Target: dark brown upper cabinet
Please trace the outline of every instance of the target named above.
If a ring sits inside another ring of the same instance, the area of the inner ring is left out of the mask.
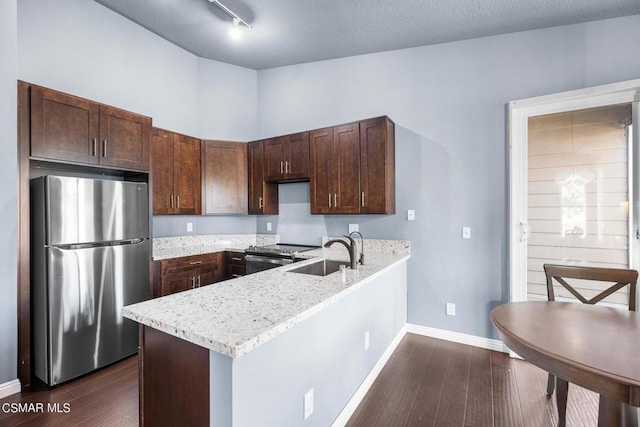
[[[30,157],[73,163],[96,165],[113,168],[141,171],[149,171],[149,144],[151,133],[151,118],[49,89],[33,85],[30,89],[31,149]]]
[[[157,128],[152,128],[152,135],[151,149],[152,169],[153,215],[160,215],[175,214],[182,215],[198,215],[202,214],[201,189],[201,141],[198,139]]]
[[[360,184],[361,196],[360,213],[367,214],[395,214],[395,134],[394,123],[386,117],[379,117],[360,122]]]
[[[311,178],[310,182],[311,214],[351,214],[360,212],[360,149],[359,126],[357,122],[328,129],[324,129],[311,132]]]
[[[310,155],[309,138],[309,132],[298,133],[265,140],[264,141],[265,169],[265,181],[276,181],[276,182],[305,180],[309,179],[309,159]]]
[[[248,214],[247,190],[248,186],[247,155],[247,143],[223,141],[205,141],[203,143],[202,170],[203,182],[204,214]]]
[[[311,163],[310,186],[311,214],[395,214],[395,159],[394,124],[386,117],[372,119],[310,132]]]
[[[262,141],[248,143],[248,213],[260,215],[278,215],[278,192],[277,183],[264,181],[264,142]]]

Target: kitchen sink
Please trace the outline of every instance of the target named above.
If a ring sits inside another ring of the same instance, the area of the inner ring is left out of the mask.
[[[306,274],[320,276],[325,276],[335,272],[339,270],[342,265],[349,269],[349,262],[345,261],[327,260],[323,260],[321,261],[288,270],[288,272]]]

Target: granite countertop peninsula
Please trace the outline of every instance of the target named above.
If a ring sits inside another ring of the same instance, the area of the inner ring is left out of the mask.
[[[391,241],[365,240],[365,265],[359,265],[357,270],[346,269],[344,277],[340,271],[323,277],[289,272],[289,270],[325,259],[348,260],[348,254],[342,245],[306,252],[307,256],[315,258],[198,288],[123,307],[123,316],[145,325],[225,355],[235,358],[242,356],[363,286],[386,271],[410,258],[410,243],[406,241]],[[381,251],[372,253],[367,251],[375,248]]]
[[[199,255],[224,251],[233,251],[242,252],[250,246],[255,245],[260,246],[278,243],[279,235],[271,234],[234,234],[232,235],[196,235],[173,237],[167,237],[153,238],[152,242],[153,248],[152,253],[152,257],[154,261],[187,256]]]

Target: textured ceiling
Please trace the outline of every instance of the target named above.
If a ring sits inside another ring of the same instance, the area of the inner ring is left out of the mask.
[[[640,14],[640,0],[332,0],[221,0],[224,4],[253,27],[244,31],[242,40],[232,40],[229,36],[230,18],[215,5],[206,0],[94,0],[198,56],[253,69],[261,69],[383,51],[583,22],[629,15]]]

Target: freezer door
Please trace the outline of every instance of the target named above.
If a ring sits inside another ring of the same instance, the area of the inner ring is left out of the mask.
[[[122,317],[121,310],[123,306],[148,299],[149,291],[148,265],[149,259],[149,240],[144,239],[141,243],[134,244],[75,249],[47,248],[48,273],[47,288],[48,305],[44,340],[48,343],[48,360],[45,374],[36,365],[36,375],[50,385],[58,384],[111,363],[136,352],[138,347],[138,329],[136,323]],[[36,360],[43,359],[36,354]]]
[[[47,245],[56,245],[112,241],[149,237],[148,196],[147,183],[90,179],[73,177],[45,176],[44,180],[48,221],[46,220]]]

